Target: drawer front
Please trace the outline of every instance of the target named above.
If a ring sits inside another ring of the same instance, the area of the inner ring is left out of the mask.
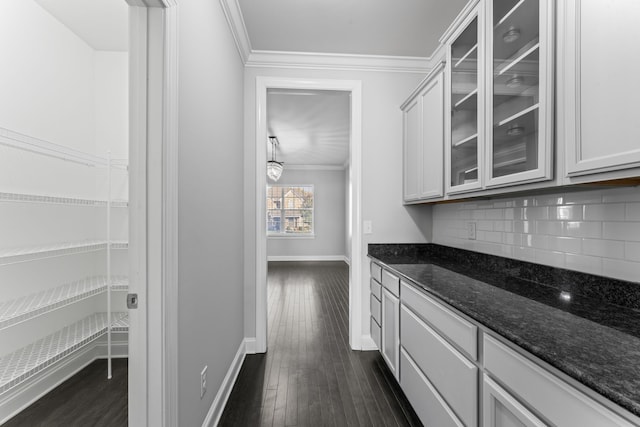
[[[371,277],[375,279],[380,283],[382,282],[382,267],[379,265],[371,261],[370,265],[370,269]]]
[[[370,281],[370,288],[371,294],[375,295],[380,302],[381,298],[381,284],[373,278],[371,278]]]
[[[402,345],[433,386],[466,426],[477,426],[478,402],[478,368],[441,337],[438,333],[420,319],[407,308],[403,306],[401,310],[401,341]]]
[[[371,336],[376,345],[377,345],[378,349],[381,349],[381,328],[379,324],[372,318],[374,317],[370,317],[370,322]]]
[[[379,324],[377,325],[382,325],[381,318],[381,303],[375,296],[371,294],[370,297],[370,307],[371,317]]]
[[[582,426],[617,427],[633,425],[552,374],[491,337],[484,335],[484,368],[521,398],[525,402],[558,427],[569,426]]]
[[[477,327],[473,324],[464,319],[440,303],[436,302],[433,298],[427,296],[412,286],[402,282],[402,296],[401,300],[403,304],[411,308],[413,312],[426,321],[461,349],[474,360],[477,360],[477,348],[478,336]]]
[[[400,281],[399,277],[398,277],[391,273],[386,270],[382,270],[382,285],[391,292],[394,296],[399,297],[399,285]]]
[[[426,426],[451,427],[463,427],[463,425],[432,385],[420,370],[404,349],[401,349],[401,364],[402,368],[400,382],[401,388],[422,422]]]

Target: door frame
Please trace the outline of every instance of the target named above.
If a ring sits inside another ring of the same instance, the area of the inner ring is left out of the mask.
[[[178,161],[177,149],[178,131],[178,55],[178,9],[177,0],[126,0],[129,6],[129,229],[130,293],[138,293],[138,309],[129,311],[129,369],[128,424],[138,426],[175,426],[178,422],[178,353],[177,324],[178,320],[177,263],[178,209],[177,177]]]
[[[351,92],[350,120],[351,124],[349,181],[351,190],[350,207],[351,252],[349,282],[349,342],[352,349],[362,350],[362,300],[361,217],[361,176],[362,154],[362,81],[355,80],[266,77],[258,76],[256,80],[256,136],[255,141],[256,163],[256,216],[255,220],[256,244],[255,258],[256,272],[256,352],[263,353],[267,351],[268,318],[267,299],[267,247],[266,224],[266,172],[268,131],[267,126],[267,89],[331,90]]]

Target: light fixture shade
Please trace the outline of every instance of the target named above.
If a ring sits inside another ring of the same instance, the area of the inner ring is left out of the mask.
[[[267,176],[276,183],[278,181],[281,175],[283,170],[283,166],[281,162],[273,161],[275,160],[271,160],[267,162]]]

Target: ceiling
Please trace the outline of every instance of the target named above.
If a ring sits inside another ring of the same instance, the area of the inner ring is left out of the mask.
[[[285,169],[294,165],[336,166],[343,167],[349,158],[350,116],[350,93],[341,91],[297,90],[285,89],[269,89],[267,93],[267,123],[269,135],[277,137],[280,143],[276,152],[278,161],[285,161]]]
[[[239,0],[240,6],[249,37],[252,49],[257,50],[299,52],[428,57],[438,46],[439,38],[468,1],[466,0],[312,0],[271,0],[267,1],[249,0]]]
[[[95,50],[106,51],[128,51],[128,4],[123,0],[33,0],[52,15]]]

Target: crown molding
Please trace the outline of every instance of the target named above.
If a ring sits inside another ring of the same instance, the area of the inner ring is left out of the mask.
[[[342,165],[313,165],[291,164],[285,164],[285,170],[294,170],[325,171],[344,171],[346,166]]]
[[[332,54],[324,53],[269,51],[252,50],[245,65],[249,67],[292,68],[309,69],[321,69],[342,70],[422,73],[429,71],[429,58],[423,57],[410,57],[371,55]]]
[[[231,31],[233,37],[237,48],[243,63],[246,65],[252,50],[250,41],[243,17],[241,9],[237,0],[220,0],[220,3]]]

